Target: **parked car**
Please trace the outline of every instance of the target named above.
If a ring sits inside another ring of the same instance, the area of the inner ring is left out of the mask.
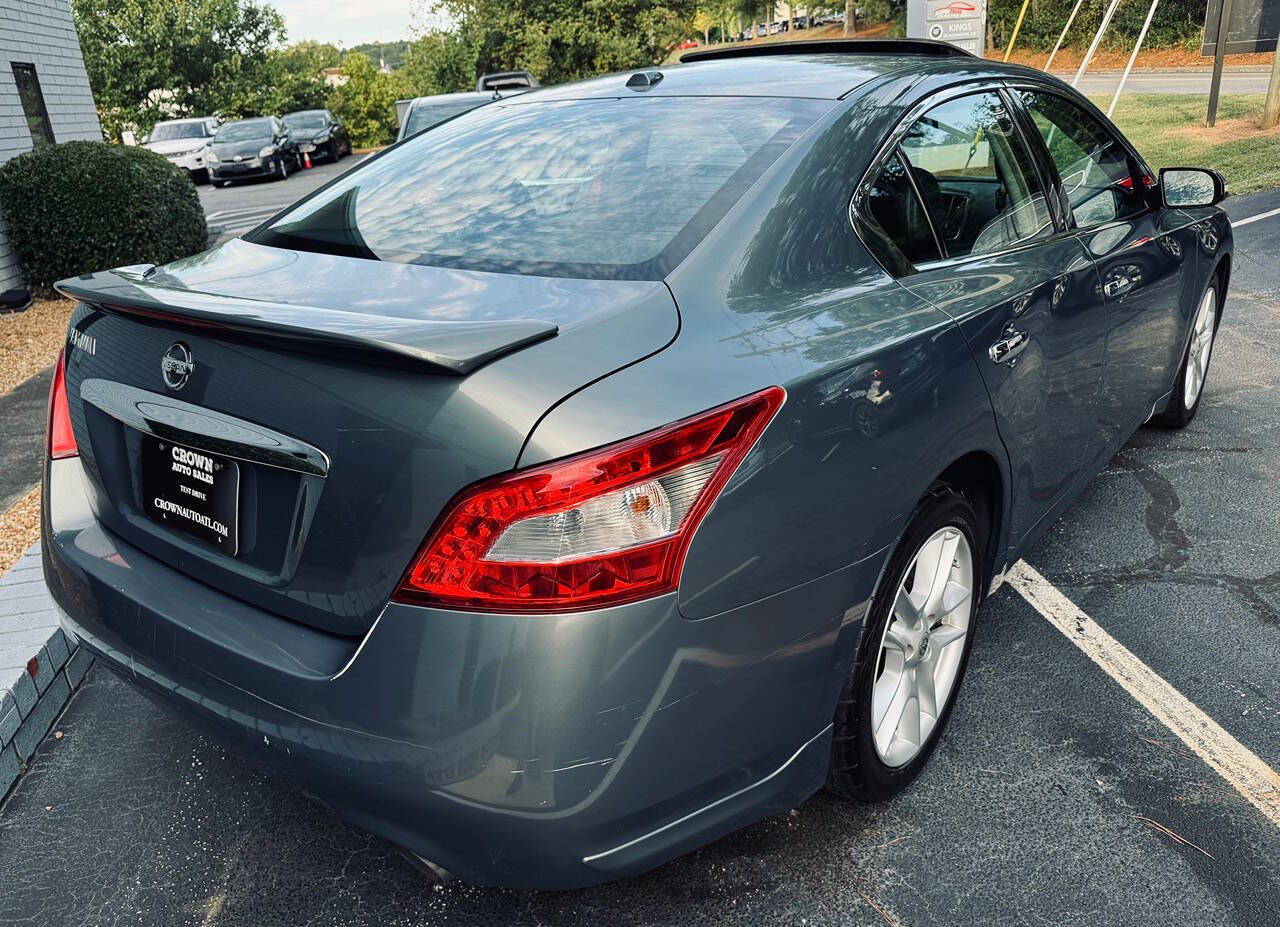
[[[172,163],[186,170],[196,183],[207,179],[205,156],[207,147],[220,125],[220,120],[215,116],[166,120],[157,123],[143,141],[143,147],[161,154]]]
[[[210,145],[206,157],[211,182],[216,186],[225,186],[235,180],[264,177],[286,180],[290,172],[300,169],[301,162],[297,144],[290,132],[277,117],[269,116],[246,119],[225,123],[219,128]]]
[[[299,111],[287,114],[281,120],[284,127],[289,131],[290,139],[296,144],[299,154],[309,154],[313,160],[322,157],[334,162],[351,153],[352,149],[349,134],[343,122],[326,109]]]
[[[510,71],[487,73],[478,78],[476,86],[476,92],[496,92],[517,91],[535,89],[541,86],[539,82],[533,74],[526,70],[515,70]]]
[[[1192,167],[1152,172],[1127,139],[1083,96],[1047,73],[972,57],[943,43],[880,40],[735,46],[689,53],[682,65],[607,76],[500,100],[370,159],[243,238],[161,268],[135,266],[63,280],[58,289],[78,301],[53,379],[40,553],[65,628],[109,670],[200,724],[209,734],[288,774],[350,821],[476,883],[567,889],[642,871],[826,789],[844,798],[883,800],[909,786],[939,742],[961,684],[984,597],[1144,422],[1182,428],[1200,407],[1234,252],[1221,175]]]
[[[449,119],[482,105],[492,102],[495,98],[495,92],[465,92],[425,96],[408,101],[405,113],[401,120],[397,141],[435,126]]]

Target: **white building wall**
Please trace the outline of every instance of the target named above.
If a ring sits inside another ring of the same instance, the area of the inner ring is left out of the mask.
[[[61,142],[78,139],[101,140],[102,135],[70,11],[69,0],[0,0],[0,163],[31,149],[33,144],[14,79],[12,63],[27,63],[35,66],[55,140]],[[15,261],[8,249],[3,221],[0,216],[0,291],[21,285],[21,278]]]

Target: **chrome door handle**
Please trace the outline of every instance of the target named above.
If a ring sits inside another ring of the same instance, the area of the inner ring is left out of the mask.
[[[1108,279],[1103,286],[1104,293],[1107,297],[1112,298],[1122,295],[1130,290],[1133,286],[1133,282],[1128,276],[1120,276],[1122,277]]]
[[[1011,365],[1015,362],[1017,356],[1029,343],[1028,335],[1024,331],[1020,331],[1008,326],[1003,333],[1004,337],[994,343],[989,347],[988,354],[991,361],[995,363],[1007,363]]]

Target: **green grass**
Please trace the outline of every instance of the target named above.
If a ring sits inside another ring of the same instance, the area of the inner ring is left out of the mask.
[[[1221,171],[1227,178],[1233,194],[1280,187],[1280,128],[1264,132],[1259,129],[1264,99],[1264,94],[1234,94],[1221,96],[1216,126],[1210,130],[1203,125],[1207,107],[1207,95],[1157,94],[1131,94],[1121,99],[1112,118],[1153,168],[1183,165],[1205,166]],[[1111,98],[1092,96],[1093,102],[1105,110]]]

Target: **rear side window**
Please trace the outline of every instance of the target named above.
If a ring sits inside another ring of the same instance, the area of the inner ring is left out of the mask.
[[[895,150],[875,179],[864,191],[859,209],[861,237],[884,268],[895,276],[903,276],[912,272],[915,265],[940,259],[941,254],[928,217],[914,185],[908,177],[908,167],[900,152]]]
[[[678,263],[758,177],[830,105],[819,101],[771,99],[766,106],[750,98],[637,97],[627,98],[488,104],[413,138],[350,173],[249,238],[259,244],[391,261],[554,276],[660,279]]]
[[[942,103],[926,112],[911,128],[900,144],[948,257],[994,253],[1054,231],[1046,199],[1032,160],[999,93],[971,94]]]
[[[1143,192],[1127,150],[1113,134],[1083,108],[1056,94],[1032,91],[1022,93],[1022,100],[1042,138],[1059,175],[1062,188],[1077,226],[1084,229],[1138,214],[1146,209]]]

